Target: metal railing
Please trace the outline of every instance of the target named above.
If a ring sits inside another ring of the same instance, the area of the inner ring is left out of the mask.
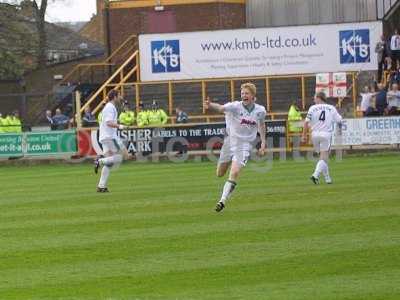
[[[137,35],[131,35],[116,49],[103,61],[98,63],[79,64],[73,68],[70,72],[65,75],[63,79],[59,83],[59,85],[67,84],[72,81],[81,81],[87,73],[93,74],[96,68],[110,68],[117,65],[113,60],[118,57],[122,57],[122,61],[125,61],[127,55],[135,51],[137,46]]]
[[[295,79],[300,80],[301,90],[301,94],[302,108],[306,109],[306,78],[315,78],[316,74],[301,74],[297,75],[274,76],[230,78],[194,80],[164,81],[138,82],[119,84],[108,84],[107,86],[111,89],[120,89],[124,87],[135,87],[135,98],[136,106],[138,106],[141,100],[140,97],[140,88],[147,85],[167,85],[168,91],[168,110],[170,114],[172,114],[174,105],[174,86],[182,84],[201,84],[201,101],[203,102],[206,98],[208,96],[206,91],[208,83],[217,82],[227,82],[230,86],[230,100],[232,101],[236,98],[235,87],[235,83],[246,81],[258,81],[260,80],[265,81],[265,89],[260,91],[258,94],[264,94],[266,95],[265,99],[258,99],[258,103],[266,106],[268,112],[272,112],[271,80],[276,79]],[[353,102],[353,108],[356,109],[357,89],[357,76],[358,72],[348,72],[347,74],[351,76],[351,83],[347,91],[348,93],[352,92],[350,97]]]
[[[104,83],[88,100],[81,108],[80,111],[81,115],[83,113],[86,107],[90,107],[93,103],[97,106],[93,110],[94,114],[101,109],[107,96],[108,91],[112,89],[118,89],[123,90],[126,82],[135,74],[137,79],[139,76],[139,53],[137,49],[114,73],[112,76],[107,79]],[[118,80],[116,84],[111,83],[116,80]]]
[[[83,113],[86,107],[96,105],[92,112],[95,113],[99,112],[105,102],[107,92],[113,89],[119,90],[124,98],[124,89],[134,90],[134,100],[137,108],[141,100],[141,89],[146,86],[166,86],[167,90],[165,94],[168,105],[168,114],[172,116],[175,105],[174,93],[176,85],[195,84],[199,85],[198,98],[199,102],[194,104],[197,107],[202,107],[202,102],[207,98],[207,86],[212,83],[221,82],[226,83],[229,87],[229,96],[228,100],[234,101],[238,95],[236,91],[237,86],[244,81],[260,81],[264,83],[262,89],[259,89],[259,95],[265,95],[264,99],[258,97],[258,103],[265,106],[272,120],[282,117],[286,120],[287,112],[277,111],[272,111],[273,101],[271,93],[271,81],[275,79],[295,79],[299,81],[301,89],[301,95],[300,95],[302,110],[304,111],[307,106],[307,94],[306,79],[310,79],[315,78],[315,74],[305,74],[281,76],[250,77],[242,78],[227,78],[215,79],[193,80],[167,81],[141,82],[126,82],[128,78],[138,71],[138,52],[135,52],[103,85],[83,106],[76,110],[80,112],[79,116]],[[354,115],[356,117],[357,97],[357,80],[358,72],[350,72],[346,74],[351,78],[347,91],[348,97],[340,98],[338,102],[340,106],[345,99],[351,99],[349,103],[352,107]],[[207,115],[203,107],[202,114],[191,116],[191,120],[200,120],[208,122],[217,118],[221,118],[221,115]],[[137,63],[134,67],[129,69],[127,73],[124,70],[125,66],[133,61]],[[116,83],[111,82],[117,78],[121,80]],[[172,117],[169,122],[175,123],[175,119]],[[193,94],[197,93],[193,90]]]

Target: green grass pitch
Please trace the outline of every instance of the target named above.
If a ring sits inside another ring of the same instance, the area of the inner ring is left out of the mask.
[[[216,164],[208,162],[175,164],[171,163],[148,164],[128,162],[110,176],[110,194],[95,194],[97,179],[90,164],[18,167],[0,165],[0,299],[91,299],[96,300],[143,299],[197,299],[319,299],[400,299],[400,157],[399,153],[346,157],[341,162],[331,161],[331,172],[335,184],[314,186],[308,178],[314,167],[314,162],[274,161],[272,169],[267,173],[260,173],[251,163],[244,171],[231,201],[223,213],[218,214],[213,211],[224,181],[214,176]]]

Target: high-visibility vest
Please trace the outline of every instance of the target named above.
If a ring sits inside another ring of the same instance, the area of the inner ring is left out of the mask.
[[[135,119],[135,115],[133,111],[125,111],[127,112],[122,112],[119,117],[119,123],[123,125],[130,126],[132,126],[134,123]]]
[[[20,119],[16,117],[12,116],[7,116],[7,118],[3,119],[3,125],[7,125],[6,126],[2,128],[6,128],[4,132],[9,133],[18,133],[22,132],[22,124]]]
[[[167,115],[162,109],[157,109],[159,110],[150,110],[148,114],[149,124],[154,126],[155,125],[161,125],[166,124],[168,120],[168,116]]]
[[[0,118],[0,133],[6,133],[7,131],[6,126],[5,128],[6,124],[6,119],[1,117]]]
[[[12,125],[12,132],[21,133],[22,131],[22,123],[20,119],[16,117],[12,116],[14,117],[11,117],[11,124],[9,125]]]
[[[297,110],[295,106],[293,105],[291,105],[291,106],[288,113],[288,122],[289,132],[302,132],[303,127],[302,120],[301,112]]]
[[[149,125],[148,114],[148,112],[146,111],[139,111],[137,115],[137,126],[139,127],[143,127]]]
[[[160,109],[158,109],[157,112],[159,116],[159,118],[161,122],[161,124],[166,124],[168,121],[168,116],[165,112],[164,110]]]

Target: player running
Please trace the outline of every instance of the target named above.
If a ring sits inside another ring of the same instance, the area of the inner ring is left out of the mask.
[[[117,129],[123,130],[128,128],[126,126],[118,124],[118,114],[116,106],[120,103],[121,99],[117,90],[111,90],[108,94],[107,98],[108,102],[103,109],[99,127],[99,140],[102,146],[104,158],[96,159],[94,162],[94,170],[96,174],[100,166],[103,166],[100,180],[96,191],[101,193],[108,192],[107,183],[111,169],[115,169],[119,167],[123,159],[128,159],[128,154],[127,149],[117,135]]]
[[[310,107],[305,120],[302,136],[302,142],[306,141],[308,127],[311,127],[311,138],[315,151],[321,155],[314,172],[310,178],[314,184],[318,184],[320,174],[322,173],[327,184],[331,184],[332,180],[329,173],[328,162],[329,154],[334,126],[335,123],[341,124],[342,118],[334,106],[325,103],[326,97],[323,92],[320,92],[315,95],[314,100],[315,104]]]
[[[211,109],[225,114],[226,122],[226,133],[217,168],[217,176],[221,177],[225,175],[230,164],[230,169],[229,178],[224,185],[221,197],[216,206],[215,210],[218,212],[222,211],[236,186],[238,177],[241,170],[246,164],[250,156],[252,145],[256,140],[258,131],[260,133],[261,141],[261,146],[259,150],[260,156],[265,154],[266,141],[265,143],[266,132],[265,123],[266,111],[264,107],[255,103],[256,87],[253,83],[246,83],[241,86],[241,101],[230,102],[223,105],[210,102],[208,97],[203,106],[206,110]]]

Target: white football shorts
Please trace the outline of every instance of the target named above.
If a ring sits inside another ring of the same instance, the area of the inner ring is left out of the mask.
[[[250,143],[246,142],[236,141],[232,142],[230,137],[228,136],[224,138],[223,145],[221,149],[218,163],[228,163],[234,161],[238,163],[243,166],[247,165],[250,155],[251,147]]]
[[[101,143],[103,150],[103,155],[107,155],[109,153],[116,154],[122,151],[124,145],[120,139],[106,139],[108,140],[103,140]]]
[[[320,153],[322,151],[330,151],[331,146],[332,134],[328,132],[313,132],[312,135],[312,141],[314,148],[314,150],[318,153]]]

